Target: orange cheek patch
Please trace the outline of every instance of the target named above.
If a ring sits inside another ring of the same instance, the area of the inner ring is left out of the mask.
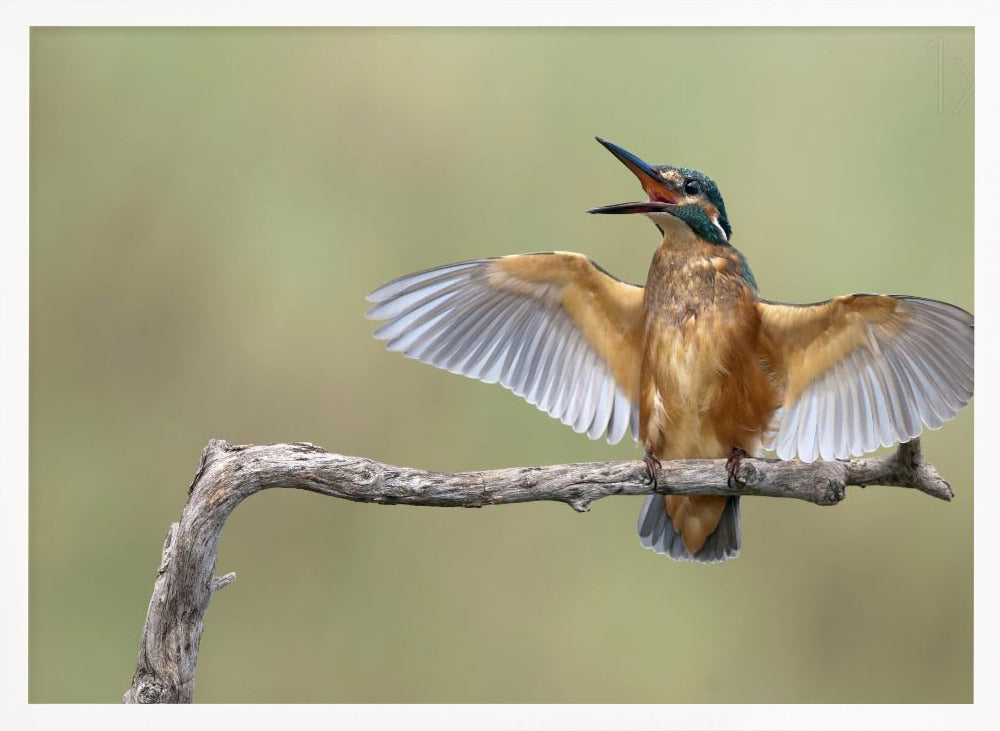
[[[719,225],[719,220],[720,216],[719,209],[713,204],[709,202],[702,202],[701,204],[703,209],[710,220],[717,225]]]

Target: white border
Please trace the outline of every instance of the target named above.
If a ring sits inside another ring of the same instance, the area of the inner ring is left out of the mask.
[[[655,25],[778,26],[790,25],[976,25],[976,233],[976,313],[978,321],[977,370],[981,374],[976,395],[980,414],[997,413],[996,390],[988,379],[995,364],[996,309],[989,294],[1000,273],[997,258],[998,207],[997,100],[1000,36],[994,6],[988,2],[662,2],[455,2],[371,2],[367,3],[233,2],[7,2],[0,5],[0,199],[0,445],[0,572],[4,589],[0,625],[0,726],[7,728],[193,729],[200,728],[270,728],[447,729],[535,728],[570,729],[639,728],[825,729],[830,728],[1000,728],[997,609],[994,524],[1000,477],[989,461],[997,432],[986,416],[976,419],[975,592],[975,704],[963,706],[764,706],[758,705],[674,706],[518,706],[348,706],[207,706],[139,708],[27,704],[27,634],[28,260],[28,26],[38,25],[377,25],[390,18],[397,25]],[[131,668],[123,668],[123,691]]]

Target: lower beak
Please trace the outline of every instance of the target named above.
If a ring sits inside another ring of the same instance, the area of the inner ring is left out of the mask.
[[[644,213],[661,212],[668,211],[675,206],[673,204],[657,201],[647,201],[649,202],[622,203],[596,207],[590,209],[586,212],[593,214],[625,214]]]
[[[634,154],[611,142],[598,137],[596,139],[635,174],[649,198],[647,202],[624,203],[605,206],[589,209],[588,213],[620,214],[643,213],[666,211],[679,202],[676,194],[666,183],[662,177],[654,168]]]

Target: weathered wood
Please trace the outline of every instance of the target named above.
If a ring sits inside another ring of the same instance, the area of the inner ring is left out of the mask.
[[[128,703],[188,703],[193,700],[195,669],[205,613],[212,594],[233,581],[236,574],[214,577],[219,539],[226,519],[239,503],[258,491],[275,487],[300,489],[358,502],[449,507],[472,507],[543,500],[563,502],[584,513],[593,501],[611,495],[641,495],[653,493],[643,462],[631,461],[553,465],[451,473],[431,472],[330,453],[309,443],[250,446],[211,440],[203,452],[179,522],[172,524],[167,534],[142,635],[136,671],[123,700]],[[844,498],[847,486],[887,485],[913,488],[948,501],[954,496],[950,486],[922,456],[917,439],[888,456],[847,461],[806,463],[744,458],[737,473],[738,483],[729,487],[724,460],[681,460],[663,463],[656,492],[667,494],[740,495],[795,498],[821,505],[834,505]]]

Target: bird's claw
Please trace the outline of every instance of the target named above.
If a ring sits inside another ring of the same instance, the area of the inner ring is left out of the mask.
[[[727,483],[728,487],[733,488],[735,487],[734,483],[738,483],[737,475],[741,462],[744,457],[748,456],[746,451],[739,447],[733,447],[730,455],[726,462],[728,476]]]
[[[658,487],[658,475],[662,465],[660,461],[648,451],[644,453],[643,460],[648,472],[649,478],[648,482],[653,486],[654,490]]]

